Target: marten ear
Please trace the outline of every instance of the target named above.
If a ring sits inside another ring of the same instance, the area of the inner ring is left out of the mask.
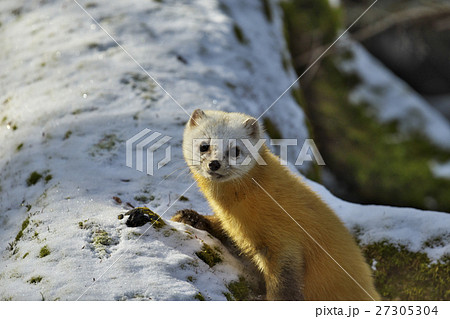
[[[244,127],[245,127],[250,137],[256,139],[260,138],[260,128],[258,122],[255,118],[247,118],[243,123]]]
[[[206,114],[200,109],[195,109],[190,117],[189,124],[190,127],[197,126],[200,119],[206,117]]]

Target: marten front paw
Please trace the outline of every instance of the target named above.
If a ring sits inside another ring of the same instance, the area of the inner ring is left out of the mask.
[[[191,226],[198,229],[203,230],[210,232],[212,228],[210,220],[208,220],[205,216],[201,215],[195,211],[190,209],[185,209],[177,212],[171,219],[172,221],[181,222],[183,223]]]

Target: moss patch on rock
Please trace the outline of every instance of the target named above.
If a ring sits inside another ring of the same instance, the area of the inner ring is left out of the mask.
[[[228,283],[227,287],[230,293],[224,293],[225,297],[230,301],[242,301],[249,300],[250,296],[250,290],[248,282],[247,282],[243,276],[240,276],[238,280],[239,281],[235,281]]]
[[[115,147],[118,140],[116,135],[114,134],[107,134],[96,144],[95,145],[98,149],[110,151]]]
[[[357,75],[344,73],[337,67],[341,61],[353,58],[351,53],[343,50],[337,51],[333,49],[332,53],[322,58],[302,79],[303,100],[301,104],[311,124],[310,132],[326,163],[326,168],[337,180],[336,187],[329,186],[334,193],[343,198],[354,202],[414,207],[424,209],[450,211],[450,199],[447,194],[450,187],[450,180],[434,177],[430,167],[430,161],[446,162],[450,157],[450,152],[442,150],[434,146],[418,132],[406,134],[400,130],[398,122],[381,123],[373,113],[373,108],[365,103],[352,103],[349,97],[354,88],[361,82]],[[310,60],[316,56],[316,52],[308,52],[313,47],[327,46],[335,39],[342,20],[340,10],[330,6],[327,0],[296,0],[281,3],[285,16],[285,29],[297,74],[302,74],[310,64]],[[316,172],[310,176],[320,182],[321,173]],[[303,59],[305,55],[310,57]]]
[[[305,107],[313,123],[316,139],[328,168],[347,189],[347,192],[339,194],[346,199],[364,203],[383,204],[450,211],[450,201],[446,190],[450,189],[450,181],[434,177],[429,164],[432,159],[441,159],[450,158],[450,154],[436,148],[418,134],[397,138],[401,135],[396,123],[382,124],[368,112],[368,106],[363,103],[355,104],[349,102],[350,89],[359,81],[354,76],[341,74],[331,59],[325,59],[323,73],[316,78],[308,93],[310,102],[315,104]]]
[[[201,250],[195,253],[199,258],[211,267],[212,267],[218,263],[222,262],[222,258],[220,252],[219,253],[216,249],[210,248],[212,247],[206,244],[203,244]]]
[[[109,245],[112,243],[112,240],[108,233],[105,230],[99,229],[94,232],[93,243],[94,247],[108,246]]]
[[[31,186],[36,184],[36,183],[44,176],[36,171],[33,171],[27,179],[26,181],[27,185],[27,186]]]
[[[201,292],[198,292],[194,297],[194,299],[201,301],[205,301],[205,299],[203,295],[202,296]]]
[[[42,247],[39,253],[39,258],[43,258],[47,256],[51,253],[47,245],[46,245]]]
[[[105,134],[97,143],[92,146],[89,152],[90,156],[104,155],[108,153],[110,153],[116,150],[122,141],[116,134]]]
[[[52,181],[53,176],[51,174],[47,174],[44,179],[45,183],[48,183],[51,179]]]
[[[42,281],[43,277],[41,276],[35,276],[31,278],[27,281],[27,282],[31,284],[36,284]]]
[[[150,222],[155,229],[159,229],[165,226],[166,224],[159,215],[155,213],[146,207],[137,207],[127,212],[125,215],[129,215],[129,217],[125,224],[129,227],[138,227]]]
[[[136,195],[135,197],[134,195],[134,200],[135,200],[142,203],[146,203],[150,201],[149,197],[148,197],[145,195]]]
[[[15,241],[19,241],[23,235],[23,233],[28,226],[30,222],[30,217],[28,216],[23,222],[21,228],[21,229],[18,233],[15,238]]]
[[[425,253],[419,252],[411,252],[405,246],[399,245],[395,245],[386,241],[382,241],[367,245],[362,247],[368,263],[375,266],[374,276],[376,288],[384,300],[450,300],[450,291],[449,287],[450,273],[450,256],[446,255],[436,262],[432,262]]]

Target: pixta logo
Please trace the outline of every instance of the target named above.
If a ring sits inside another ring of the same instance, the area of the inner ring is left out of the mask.
[[[146,128],[126,141],[126,166],[132,168],[150,175],[154,174],[155,163],[156,158],[155,154],[163,151],[158,152],[172,137],[164,135],[158,132]],[[164,157],[156,163],[156,168],[159,169],[168,163],[171,159],[171,146],[166,144],[164,152]]]

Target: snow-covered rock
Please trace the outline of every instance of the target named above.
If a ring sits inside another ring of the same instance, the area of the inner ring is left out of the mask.
[[[0,239],[3,244],[0,262],[0,298],[18,300],[122,300],[126,299],[193,300],[200,292],[206,299],[225,300],[228,284],[244,272],[242,265],[217,241],[204,232],[168,220],[178,209],[191,208],[202,213],[212,213],[187,172],[181,153],[181,142],[183,126],[192,110],[199,107],[244,112],[258,117],[296,78],[293,70],[284,70],[282,61],[286,51],[279,8],[272,4],[272,21],[265,16],[261,1],[213,1],[207,0],[167,1],[27,1],[20,4],[13,0],[3,0],[0,4],[0,37],[3,41],[0,56]],[[339,214],[350,228],[358,224],[364,231],[363,240],[370,241],[386,237],[407,244],[413,249],[419,249],[427,237],[450,229],[450,217],[444,214],[397,208],[353,205],[334,198],[322,186],[311,184]],[[126,141],[146,127],[171,137],[172,161],[150,176],[126,166]],[[278,126],[284,137],[303,139],[308,136],[303,113],[289,92],[266,114]],[[117,216],[126,210],[127,202],[136,206],[145,204],[164,219],[167,225],[156,230],[148,224],[137,228],[128,228]],[[220,250],[224,261],[210,268],[195,255],[205,243]],[[435,258],[450,250],[447,242],[440,250],[428,251]],[[102,25],[104,31],[78,6],[77,2]],[[119,42],[120,47],[106,32]]]

